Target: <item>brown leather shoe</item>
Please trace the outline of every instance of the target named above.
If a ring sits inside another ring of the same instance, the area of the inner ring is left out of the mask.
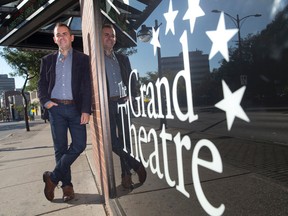
[[[63,201],[66,202],[70,201],[70,200],[74,199],[75,195],[74,193],[73,186],[66,185],[68,186],[65,186],[62,188],[63,192]]]
[[[52,201],[54,198],[54,192],[55,188],[57,185],[53,183],[50,176],[51,174],[51,172],[47,171],[43,173],[43,180],[45,183],[44,193],[47,200]]]
[[[139,182],[142,184],[146,181],[147,173],[143,165],[142,163],[136,171],[137,174],[139,179]]]
[[[126,176],[122,177],[122,181],[121,184],[124,188],[129,189],[133,189],[134,187],[134,183],[132,182],[131,175],[124,175]]]

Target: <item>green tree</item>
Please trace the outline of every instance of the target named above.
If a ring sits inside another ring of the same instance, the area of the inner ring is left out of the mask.
[[[6,61],[14,70],[10,75],[13,76],[20,76],[25,78],[24,84],[22,90],[22,95],[24,99],[25,103],[24,108],[24,115],[26,126],[26,131],[30,131],[28,119],[28,102],[27,98],[25,94],[27,82],[29,81],[29,88],[26,89],[31,91],[36,89],[37,87],[37,82],[39,78],[40,64],[40,60],[43,56],[47,54],[48,53],[43,51],[25,50],[17,48],[9,48],[7,47],[3,49],[3,50],[0,54]]]
[[[150,71],[152,72],[147,72],[145,75],[145,76],[139,78],[141,84],[146,84],[146,85],[150,82],[155,83],[157,79],[159,76],[158,77],[158,72],[154,71],[155,72]]]
[[[260,78],[258,82],[263,86],[261,94],[274,100],[276,99],[278,95],[285,93],[285,90],[288,86],[288,76],[287,72],[288,68],[288,42],[287,38],[288,30],[288,19],[287,15],[288,11],[288,6],[286,6],[283,11],[279,12],[275,18],[261,33],[257,38],[253,47],[251,47],[253,53],[255,57],[254,60],[254,64],[258,67],[257,74]]]
[[[22,77],[26,80],[25,84],[22,88],[26,91],[28,90],[31,91],[37,89],[37,82],[39,78],[40,62],[41,64],[40,60],[43,56],[48,54],[48,51],[31,50],[27,50],[18,48],[11,48],[5,47],[0,54],[5,59],[8,64],[14,71],[9,74],[14,77],[18,76]],[[27,89],[26,88],[26,84],[28,84]]]
[[[217,77],[220,77],[226,81],[230,88],[234,91],[240,87],[240,81],[239,77],[244,73],[247,77],[246,91],[245,93],[247,102],[257,105],[261,102],[261,105],[283,105],[285,104],[279,101],[279,96],[285,94],[288,88],[288,41],[287,37],[288,31],[288,19],[287,15],[288,11],[288,6],[286,6],[283,11],[279,12],[273,21],[269,24],[259,33],[255,35],[249,35],[241,40],[242,49],[241,50],[241,58],[239,57],[239,48],[230,48],[229,52],[230,54],[229,62],[223,60],[220,67],[212,73]]]

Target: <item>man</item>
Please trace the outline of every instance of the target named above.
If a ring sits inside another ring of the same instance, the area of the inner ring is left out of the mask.
[[[86,125],[89,121],[91,110],[91,92],[90,69],[89,57],[86,55],[73,49],[72,44],[74,37],[71,33],[70,28],[66,25],[62,23],[56,23],[54,30],[54,41],[59,47],[58,52],[43,57],[41,61],[40,76],[38,84],[38,94],[41,104],[48,112],[55,152],[56,166],[52,172],[46,171],[43,175],[43,180],[45,183],[44,193],[46,198],[51,202],[54,198],[54,190],[60,181],[62,182],[63,198],[63,202],[68,201],[74,198],[74,191],[71,176],[71,165],[85,149],[87,137],[86,130]],[[67,136],[68,128],[70,133],[72,142],[69,146]]]
[[[131,178],[131,174],[130,170],[133,169],[138,175],[139,181],[142,185],[146,179],[146,171],[142,164],[134,158],[130,156],[130,152],[128,153],[124,152],[123,147],[124,147],[123,140],[123,132],[121,118],[121,112],[118,113],[118,104],[123,103],[128,100],[128,88],[129,76],[131,72],[131,67],[130,62],[127,56],[114,52],[113,48],[116,42],[116,33],[113,25],[108,24],[104,24],[102,28],[102,40],[104,48],[105,58],[105,65],[107,78],[108,82],[109,102],[109,110],[110,124],[112,147],[113,152],[117,154],[120,158],[121,166],[121,172],[122,181],[121,183],[124,188],[131,189],[133,188],[133,183]],[[124,114],[124,122],[126,130],[124,131],[126,144],[129,152],[130,150],[130,144],[128,126],[128,120],[127,115]],[[134,89],[131,93],[133,97],[136,92]],[[133,86],[136,88],[135,82]],[[126,95],[122,95],[126,93]]]

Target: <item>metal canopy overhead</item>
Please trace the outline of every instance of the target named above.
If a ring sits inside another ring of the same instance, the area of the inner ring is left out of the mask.
[[[0,0],[0,45],[2,46],[19,47],[37,49],[55,49],[58,47],[54,44],[53,37],[53,30],[55,22],[63,22],[69,25],[75,36],[73,47],[76,49],[82,50],[81,16],[79,0]],[[139,28],[152,12],[159,4],[162,0],[136,0],[137,4],[142,6],[141,9],[124,4],[122,0],[114,0],[113,4],[117,7],[118,13],[113,9],[107,10],[109,6],[104,0],[99,0],[104,21],[113,23],[116,27],[118,37],[117,44],[119,48],[124,48],[136,46],[136,34],[135,30]]]

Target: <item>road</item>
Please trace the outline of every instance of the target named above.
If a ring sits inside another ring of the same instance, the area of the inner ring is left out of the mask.
[[[194,144],[201,139],[210,139],[217,147],[224,162],[233,166],[246,169],[251,172],[259,174],[274,180],[283,185],[288,187],[288,135],[287,131],[288,127],[288,111],[250,111],[246,112],[251,122],[247,122],[236,118],[230,131],[227,130],[226,116],[224,112],[212,110],[200,110],[196,112],[199,119],[191,123],[183,122],[176,119],[167,121],[168,129],[169,133],[174,134],[181,132],[181,136],[188,135]],[[5,150],[6,143],[1,142],[6,137],[14,134],[27,135],[24,121],[18,122],[0,122],[0,137],[1,150]],[[151,128],[158,129],[160,124],[159,120],[144,118],[132,118],[132,123],[139,126],[142,125],[148,130]],[[38,120],[29,122],[31,128],[35,124],[44,122]]]
[[[214,110],[202,111],[194,113],[198,115],[198,120],[191,123],[181,121],[177,119],[172,120],[168,118],[167,123],[168,128],[172,128],[177,131],[177,130],[182,131],[182,134],[187,134],[200,133],[221,136],[252,140],[256,142],[260,142],[273,144],[288,145],[288,135],[287,131],[288,127],[288,111],[275,111],[267,112],[251,111],[246,113],[251,122],[247,122],[236,118],[230,131],[227,130],[227,126],[225,114],[224,112],[217,112]],[[0,122],[0,140],[18,130],[26,130],[25,121],[16,121],[12,122]],[[132,121],[138,124],[141,124],[146,127],[159,127],[160,123],[160,120],[145,118],[133,118]],[[32,126],[39,121],[30,121],[28,125]]]
[[[221,136],[252,140],[256,142],[260,142],[267,143],[284,145],[288,146],[288,135],[287,131],[288,127],[288,111],[272,111],[268,112],[260,111],[250,111],[246,112],[250,122],[246,122],[240,119],[236,118],[230,131],[228,131],[227,126],[226,117],[224,112],[218,111],[211,109],[212,110],[207,110],[195,112],[198,116],[198,120],[191,123],[187,122],[182,122],[177,119],[168,119],[167,124],[168,128],[172,128],[176,130],[186,131],[185,135],[186,134],[200,133]],[[148,127],[152,125],[159,127],[160,123],[160,120],[151,119],[147,118],[133,118],[132,122]]]
[[[191,123],[168,119],[167,121],[168,131],[174,134],[181,132],[181,135],[188,135],[192,141],[194,145],[201,139],[209,139],[216,145],[220,153],[222,160],[226,163],[236,167],[245,169],[252,173],[256,173],[273,180],[288,188],[288,111],[283,110],[275,111],[247,111],[246,113],[250,120],[250,123],[236,118],[230,131],[227,130],[227,126],[225,113],[212,109],[203,111],[199,110],[194,113],[198,115],[198,120]],[[145,118],[132,118],[132,124],[144,126],[146,130],[159,128],[160,120]]]

